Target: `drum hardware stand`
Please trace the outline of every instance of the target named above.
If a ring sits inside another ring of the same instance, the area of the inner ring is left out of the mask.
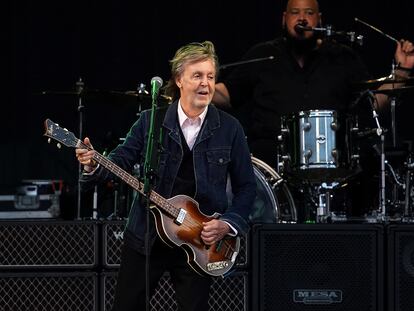
[[[120,219],[119,215],[119,209],[118,205],[119,201],[119,184],[117,181],[113,181],[114,187],[114,192],[113,205],[114,203],[113,213],[110,215],[108,217],[109,220],[116,220]]]
[[[319,202],[317,207],[316,220],[317,223],[326,223],[330,222],[332,216],[331,213],[331,200],[332,196],[331,192],[339,183],[334,182],[328,184],[324,182],[318,187],[318,194]]]
[[[284,173],[286,164],[290,159],[291,158],[287,155],[282,155],[285,154],[285,146],[283,142],[284,142],[286,136],[289,135],[289,129],[285,126],[283,125],[281,128],[281,134],[277,136],[278,148],[278,152],[276,160],[276,169],[277,173],[282,174]],[[284,124],[284,121],[283,116],[281,119],[281,124]]]
[[[409,156],[406,164],[407,170],[405,178],[405,198],[404,211],[403,222],[414,222],[413,214],[413,210],[412,210],[414,202],[412,202],[411,194],[411,186],[412,188],[411,181],[412,171],[414,168],[414,163],[411,154]]]
[[[93,199],[92,217],[93,220],[97,220],[98,218],[98,209],[97,205],[98,197],[98,186],[96,185],[94,186]]]
[[[375,98],[374,94],[368,89],[368,99],[370,103],[376,125],[376,134],[380,137],[381,141],[381,145],[380,154],[381,157],[380,162],[381,163],[380,168],[380,172],[381,180],[380,184],[379,203],[379,207],[377,211],[374,211],[374,222],[381,221],[386,221],[386,211],[385,196],[386,198],[385,189],[386,188],[385,181],[385,166],[386,162],[385,155],[385,137],[383,128],[380,125],[378,117],[378,113],[376,111],[374,102]]]
[[[400,194],[399,190],[401,189],[405,193],[407,189],[407,184],[406,186],[407,179],[402,182],[400,180],[405,178],[399,176],[395,171],[391,164],[386,160],[385,163],[390,173],[392,181],[392,188],[391,197],[388,201],[389,206],[396,208],[397,208],[397,212],[396,216],[401,215],[400,217],[394,217],[394,220],[399,220],[407,213],[405,212],[406,206],[406,194],[405,196],[405,200],[404,201],[400,200],[399,194]],[[398,213],[402,210],[400,208],[404,205],[404,209],[403,213]],[[391,217],[391,210],[390,212],[389,211]],[[409,174],[408,177],[410,176]]]

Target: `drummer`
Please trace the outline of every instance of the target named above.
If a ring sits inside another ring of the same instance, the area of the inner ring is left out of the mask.
[[[248,125],[247,132],[250,148],[254,156],[274,167],[276,163],[277,146],[275,142],[280,129],[280,120],[282,116],[304,110],[327,109],[341,112],[347,109],[352,100],[352,89],[354,81],[362,81],[370,78],[366,67],[356,53],[349,47],[331,40],[322,40],[322,36],[313,31],[307,30],[321,25],[321,15],[317,0],[289,0],[282,18],[283,35],[273,40],[254,45],[242,58],[246,60],[274,57],[273,58],[238,66],[220,83],[216,84],[216,90],[212,101],[219,107],[226,108],[243,106],[242,111],[246,112]],[[407,77],[414,65],[413,43],[402,40],[396,45],[395,61],[398,65],[394,75],[399,78]],[[387,97],[383,95],[378,95],[378,103],[380,107],[387,103]]]

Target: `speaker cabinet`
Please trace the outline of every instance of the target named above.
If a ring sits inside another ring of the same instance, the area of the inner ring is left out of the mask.
[[[0,269],[4,270],[17,269],[31,270],[48,269],[67,269],[71,268],[82,269],[91,269],[96,267],[98,263],[98,226],[96,222],[86,221],[66,221],[36,220],[34,221],[0,221]]]
[[[63,311],[72,310],[93,311],[97,310],[97,296],[98,290],[97,281],[98,279],[96,273],[86,272],[65,272],[63,273],[2,273],[0,280],[0,310],[44,310]]]
[[[388,229],[388,311],[410,311],[414,310],[414,228],[413,224],[400,224],[398,225],[391,225]]]
[[[215,278],[210,290],[209,305],[211,311],[244,311],[248,310],[248,273],[236,271],[232,274],[224,278]],[[177,304],[175,298],[175,293],[168,272],[160,280],[157,288],[150,302],[150,309],[153,311],[167,311],[177,310]],[[100,305],[102,311],[110,311],[113,305],[115,292],[117,272],[105,272],[101,274]]]
[[[107,269],[115,268],[119,268],[121,255],[121,251],[123,240],[123,233],[126,225],[126,221],[122,220],[115,220],[113,221],[104,221],[102,227],[103,245],[102,249],[103,253],[102,255],[103,261],[103,267]]]
[[[266,224],[254,226],[253,231],[253,273],[252,294],[254,311],[274,311],[307,310],[322,311],[326,310],[359,311],[383,311],[383,227],[369,224],[364,225],[344,224],[306,224],[297,225],[281,224]]]

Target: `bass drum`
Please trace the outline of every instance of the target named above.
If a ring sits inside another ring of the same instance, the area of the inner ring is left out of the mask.
[[[257,193],[252,212],[249,217],[252,223],[297,223],[297,214],[295,204],[292,196],[285,181],[281,177],[274,169],[264,162],[254,157],[252,157],[253,168],[257,184]]]
[[[293,198],[284,180],[266,163],[252,156],[253,169],[257,185],[256,196],[249,218],[252,223],[297,223],[297,216],[296,209]],[[227,194],[229,205],[231,205],[232,199],[231,183],[228,179],[227,188]]]
[[[256,190],[256,197],[253,204],[252,211],[249,216],[250,223],[297,223],[297,214],[295,204],[292,196],[286,183],[273,168],[264,162],[252,156],[253,169],[256,180],[257,187]],[[233,195],[231,189],[231,183],[229,178],[227,184],[227,196],[230,206],[232,201]]]

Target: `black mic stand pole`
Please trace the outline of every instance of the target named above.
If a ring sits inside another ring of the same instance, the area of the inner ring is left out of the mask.
[[[150,290],[149,286],[150,274],[150,244],[149,246],[150,238],[150,219],[149,215],[150,209],[150,198],[152,187],[154,186],[156,173],[155,170],[157,164],[157,160],[154,154],[156,150],[154,147],[155,142],[154,133],[154,127],[157,110],[158,98],[158,92],[152,92],[152,100],[150,120],[146,153],[144,165],[144,193],[146,196],[146,226],[145,241],[146,263],[145,275],[146,287],[146,311],[150,311]]]
[[[78,106],[77,111],[78,109],[79,126],[78,131],[79,129],[79,138],[82,142],[83,138],[83,112],[84,108],[82,100],[84,89],[84,83],[80,77],[79,79],[76,83],[76,92],[78,95]],[[82,164],[78,162],[78,171],[77,192],[77,210],[76,217],[78,221],[80,219],[81,207],[81,185],[80,181],[82,174]]]
[[[219,68],[220,70],[235,66],[242,65],[250,63],[259,62],[261,61],[272,60],[274,59],[274,56],[267,56],[269,57],[265,57],[259,58],[251,59],[243,61],[236,62],[223,65],[222,64]]]

